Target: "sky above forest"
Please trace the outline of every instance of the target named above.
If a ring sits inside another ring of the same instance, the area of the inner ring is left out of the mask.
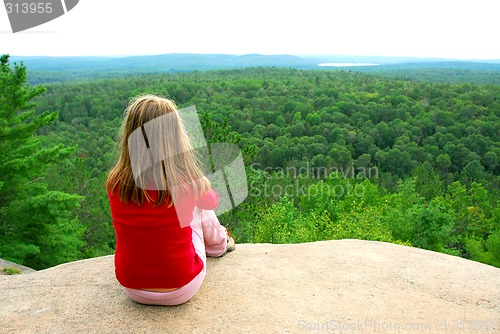
[[[12,33],[6,8],[0,8],[0,53],[21,56],[53,56],[146,55],[172,53],[243,54],[346,55],[397,56],[463,59],[500,59],[500,46],[498,42],[500,2],[496,0],[456,1],[448,0],[336,0],[328,1],[311,0],[305,1],[249,0],[194,0],[172,1],[144,0],[139,1],[121,0],[81,0],[73,9],[63,16],[39,26],[17,33]]]

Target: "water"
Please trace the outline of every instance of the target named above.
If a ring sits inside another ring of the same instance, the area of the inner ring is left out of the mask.
[[[338,67],[343,67],[360,66],[376,66],[380,64],[370,63],[321,63],[317,65],[319,66],[323,66]]]

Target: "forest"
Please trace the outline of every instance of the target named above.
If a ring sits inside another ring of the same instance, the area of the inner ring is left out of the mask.
[[[157,55],[121,57],[11,57],[11,61],[24,63],[30,70],[27,77],[29,83],[36,84],[55,82],[94,80],[98,78],[107,78],[152,73],[172,73],[198,71],[260,67],[290,68],[308,70],[334,71],[338,70],[367,73],[372,73],[410,80],[456,83],[489,84],[500,85],[500,60],[467,61],[462,60],[431,58],[364,56],[321,55],[312,56],[247,54],[238,56],[225,54],[161,54]],[[348,63],[354,66],[339,67],[319,66],[326,63]],[[356,66],[365,63],[378,64],[377,66]]]
[[[131,98],[143,93],[156,93],[175,100],[179,108],[196,105],[208,143],[229,142],[239,145],[243,154],[250,193],[241,206],[218,217],[231,231],[237,243],[291,243],[350,238],[396,243],[444,253],[500,267],[500,89],[497,72],[491,72],[477,82],[437,82],[351,71],[313,70],[264,67],[171,73],[122,75],[110,78],[86,78],[34,85],[27,84],[29,69],[20,63],[12,63],[6,55],[1,57],[0,90],[0,257],[39,269],[74,260],[112,254],[115,242],[104,181],[117,156],[116,136],[124,110]],[[470,72],[476,81],[480,72]]]

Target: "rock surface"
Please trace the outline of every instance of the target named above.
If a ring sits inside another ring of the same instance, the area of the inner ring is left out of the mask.
[[[299,244],[274,245],[268,244],[239,244],[235,251],[222,258],[208,260],[206,279],[201,289],[193,299],[183,305],[174,307],[144,306],[129,300],[114,277],[113,256],[78,261],[23,275],[0,277],[0,332],[7,333],[294,333],[300,332],[328,333],[498,333],[500,322],[500,269],[460,258],[414,248],[378,242],[351,240],[338,240]]]
[[[33,272],[37,271],[31,268],[20,265],[16,263],[12,262],[2,259],[0,259],[0,275],[6,275],[6,273],[2,270],[5,268],[12,268],[17,269],[19,270],[21,274]]]

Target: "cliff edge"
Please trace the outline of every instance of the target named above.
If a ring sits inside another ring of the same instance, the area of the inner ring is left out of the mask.
[[[26,267],[10,261],[5,260],[0,258],[0,275],[6,275],[8,274],[4,271],[9,269],[13,269],[17,272],[14,274],[29,273],[37,271],[31,268],[27,267]]]
[[[177,307],[144,306],[129,300],[114,277],[113,256],[109,256],[73,262],[36,272],[12,276],[0,276],[0,331],[6,333],[268,333],[498,333],[500,322],[500,269],[460,258],[415,248],[379,242],[352,240],[338,240],[298,244],[237,244],[236,250],[222,258],[208,259],[206,280],[198,294],[187,303]]]

